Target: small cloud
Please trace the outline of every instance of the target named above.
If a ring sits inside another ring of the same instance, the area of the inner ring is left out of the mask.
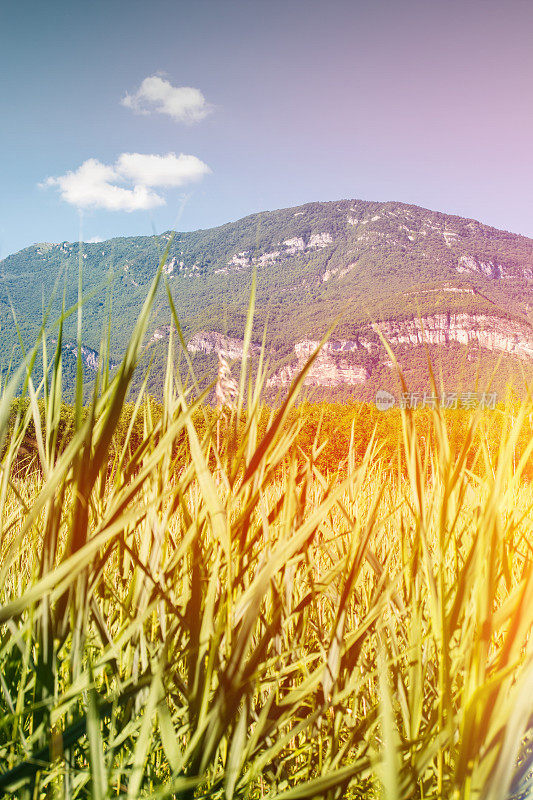
[[[99,243],[105,240],[102,238],[98,236],[95,236],[85,240],[85,243]]]
[[[127,93],[120,101],[122,105],[142,114],[159,113],[168,115],[178,122],[195,123],[205,118],[212,110],[212,106],[208,103],[200,90],[192,87],[175,87],[167,80],[157,75],[153,75],[144,79],[136,92],[132,94]]]
[[[114,166],[106,165],[93,158],[86,161],[76,170],[57,177],[50,177],[40,184],[40,188],[57,187],[63,200],[81,209],[98,208],[113,211],[127,211],[147,210],[165,204],[165,199],[153,190],[153,186],[166,187],[177,187],[200,179],[211,171],[209,167],[199,159],[194,156],[170,153],[165,156],[134,153],[123,153],[118,158]]]
[[[205,175],[211,172],[208,166],[195,156],[182,154],[178,156],[174,153],[170,153],[164,156],[148,154],[130,153],[124,153],[117,159],[116,170],[121,176],[144,186],[179,187],[187,183],[198,181]]]
[[[113,211],[132,211],[149,209],[165,203],[164,199],[142,185],[136,185],[131,189],[116,185],[115,181],[120,180],[120,176],[113,167],[103,164],[96,159],[88,159],[75,171],[70,171],[62,176],[49,178],[41,185],[58,187],[63,200],[79,208],[101,208]]]

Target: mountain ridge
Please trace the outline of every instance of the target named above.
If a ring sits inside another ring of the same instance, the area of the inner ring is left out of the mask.
[[[533,304],[533,240],[469,219],[395,201],[380,202],[345,199],[257,213],[210,229],[148,237],[120,237],[96,243],[76,243],[38,243],[0,261],[4,288],[0,295],[0,355],[4,361],[16,345],[8,321],[12,302],[27,342],[35,332],[40,309],[47,304],[55,279],[65,292],[67,308],[77,301],[78,260],[82,263],[84,290],[91,296],[84,305],[83,344],[97,351],[108,300],[112,300],[113,331],[111,356],[117,362],[126,347],[127,337],[155,271],[162,250],[170,248],[163,273],[188,340],[202,330],[240,339],[244,326],[253,272],[257,277],[257,309],[253,338],[257,345],[267,324],[267,343],[274,362],[300,363],[294,349],[296,342],[319,340],[338,319],[334,339],[355,342],[365,330],[373,342],[372,348],[351,357],[360,374],[379,375],[376,364],[387,360],[379,348],[379,337],[372,326],[446,315],[454,319],[463,313],[484,321],[475,335],[471,325],[434,341],[443,353],[451,347],[487,350],[491,327],[493,343],[501,320],[514,324],[514,347],[505,345],[492,347],[510,360],[517,356],[523,369],[530,357],[528,352]],[[155,334],[169,324],[170,314],[163,286],[156,299],[148,339],[153,353],[165,344],[165,335]],[[61,311],[59,287],[49,309],[52,318]],[[402,360],[408,363],[407,341],[397,341]],[[66,338],[73,338],[74,320],[67,322]],[[447,355],[449,373],[454,357]]]

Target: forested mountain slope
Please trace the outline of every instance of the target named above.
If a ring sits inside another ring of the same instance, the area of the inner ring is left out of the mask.
[[[379,335],[384,333],[414,383],[425,382],[423,363],[430,351],[450,378],[457,373],[458,359],[490,372],[497,357],[505,359],[500,378],[517,371],[527,376],[533,364],[533,330],[529,321],[533,306],[533,240],[472,221],[404,204],[344,200],[256,214],[213,229],[148,237],[119,238],[99,243],[36,244],[0,261],[0,356],[4,370],[18,347],[12,308],[26,345],[33,341],[46,308],[51,321],[58,317],[64,299],[67,309],[77,302],[79,269],[81,264],[84,293],[83,338],[90,373],[106,324],[108,303],[111,299],[111,357],[119,360],[162,253],[171,238],[165,273],[186,336],[199,364],[204,354],[216,355],[223,337],[242,338],[253,270],[257,272],[257,308],[254,337],[260,343],[265,324],[272,365],[271,388],[284,386],[324,334],[333,327],[332,340],[309,382],[315,385],[366,394],[386,382],[392,367]],[[166,290],[161,286],[146,344],[157,365],[170,319]],[[75,313],[66,321],[66,343],[75,339]]]

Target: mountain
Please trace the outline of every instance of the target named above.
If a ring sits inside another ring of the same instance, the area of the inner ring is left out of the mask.
[[[411,388],[428,389],[428,356],[447,387],[468,386],[477,379],[487,385],[497,365],[495,384],[528,383],[533,365],[533,240],[470,220],[401,203],[344,200],[260,213],[213,229],[148,237],[118,238],[99,243],[36,244],[0,261],[0,359],[5,368],[18,347],[11,306],[15,312],[21,336],[27,345],[35,339],[45,308],[51,321],[59,316],[64,296],[67,309],[77,302],[79,264],[86,298],[83,310],[83,342],[88,355],[99,348],[111,300],[111,358],[119,361],[162,252],[169,243],[165,275],[196,365],[213,373],[218,351],[237,359],[250,294],[252,271],[257,272],[257,307],[253,339],[259,345],[266,324],[271,367],[269,386],[273,392],[284,388],[327,331],[334,329],[306,381],[315,388],[368,398],[379,388],[397,386],[396,371],[381,335],[390,343]],[[156,300],[146,351],[155,364],[153,384],[155,391],[170,318],[165,286],[161,287]],[[76,339],[76,314],[66,321],[66,340]]]

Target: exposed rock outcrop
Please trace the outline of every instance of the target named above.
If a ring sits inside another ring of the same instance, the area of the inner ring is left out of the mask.
[[[318,233],[311,236],[307,245],[307,249],[323,248],[327,246],[333,242],[331,234],[326,232]]]
[[[171,327],[170,325],[166,325],[156,328],[150,340],[150,343],[160,340],[169,336]]]
[[[227,263],[227,267],[235,270],[247,268],[255,264],[262,266],[275,263],[283,256],[289,256],[305,250],[311,250],[322,249],[333,243],[333,238],[329,232],[322,232],[311,235],[306,245],[303,237],[294,237],[283,241],[283,251],[277,250],[264,253],[258,256],[251,256],[249,251],[242,251],[232,256],[231,260]],[[215,271],[219,273],[227,270],[223,268]]]
[[[464,254],[459,257],[456,269],[458,272],[467,273],[480,274],[492,279],[509,278],[521,278],[530,281],[533,277],[533,269],[528,267],[524,267],[517,269],[506,266],[493,260],[484,261],[473,256]]]
[[[304,385],[309,386],[334,388],[340,386],[356,386],[364,384],[371,375],[365,367],[352,364],[342,356],[342,352],[348,352],[349,348],[342,349],[339,344],[348,345],[348,342],[327,342],[317,356],[304,380]],[[267,381],[267,388],[280,388],[289,384],[302,369],[310,357],[319,346],[320,342],[313,340],[303,340],[295,344],[295,351],[297,358],[297,363],[284,366]]]
[[[304,249],[305,247],[305,243],[302,237],[295,237],[282,242],[285,246],[286,250],[286,254],[293,254]]]
[[[244,344],[243,340],[226,336],[217,332],[200,331],[191,338],[187,345],[187,349],[192,353],[200,353],[220,355],[224,358],[230,359],[242,359],[244,351]],[[255,345],[251,345],[249,355],[258,351],[260,349]]]
[[[361,360],[368,359],[367,353],[384,365],[392,366],[390,359],[376,334],[381,334],[392,347],[432,345],[473,345],[491,351],[498,351],[526,359],[533,359],[533,329],[524,322],[506,319],[495,315],[458,313],[443,313],[414,319],[387,321],[373,324],[349,340],[329,340],[322,347],[304,381],[304,385],[325,387],[356,386],[363,384],[370,378],[370,373],[365,365],[354,363],[354,354],[361,353]],[[217,332],[200,331],[188,342],[189,352],[215,353],[230,359],[243,359],[243,340],[225,336]],[[280,368],[267,381],[267,388],[280,388],[288,385],[301,370],[320,345],[319,340],[303,339],[294,344],[295,361]],[[249,351],[253,354],[259,351],[258,345],[252,345]]]
[[[480,347],[493,351],[500,351],[526,358],[533,358],[533,329],[524,323],[490,315],[461,313],[453,314],[442,313],[418,319],[398,321],[386,321],[372,326],[376,331],[380,331],[392,346],[409,344],[420,345],[424,343],[443,345],[453,342],[466,345],[474,342]]]
[[[95,372],[98,370],[99,358],[99,353],[95,350],[85,345],[81,345],[81,358],[84,365],[90,371]],[[63,349],[68,351],[77,356],[78,350],[78,346],[76,342],[71,341],[63,342]],[[110,360],[109,365],[112,370],[116,366],[116,362]]]

